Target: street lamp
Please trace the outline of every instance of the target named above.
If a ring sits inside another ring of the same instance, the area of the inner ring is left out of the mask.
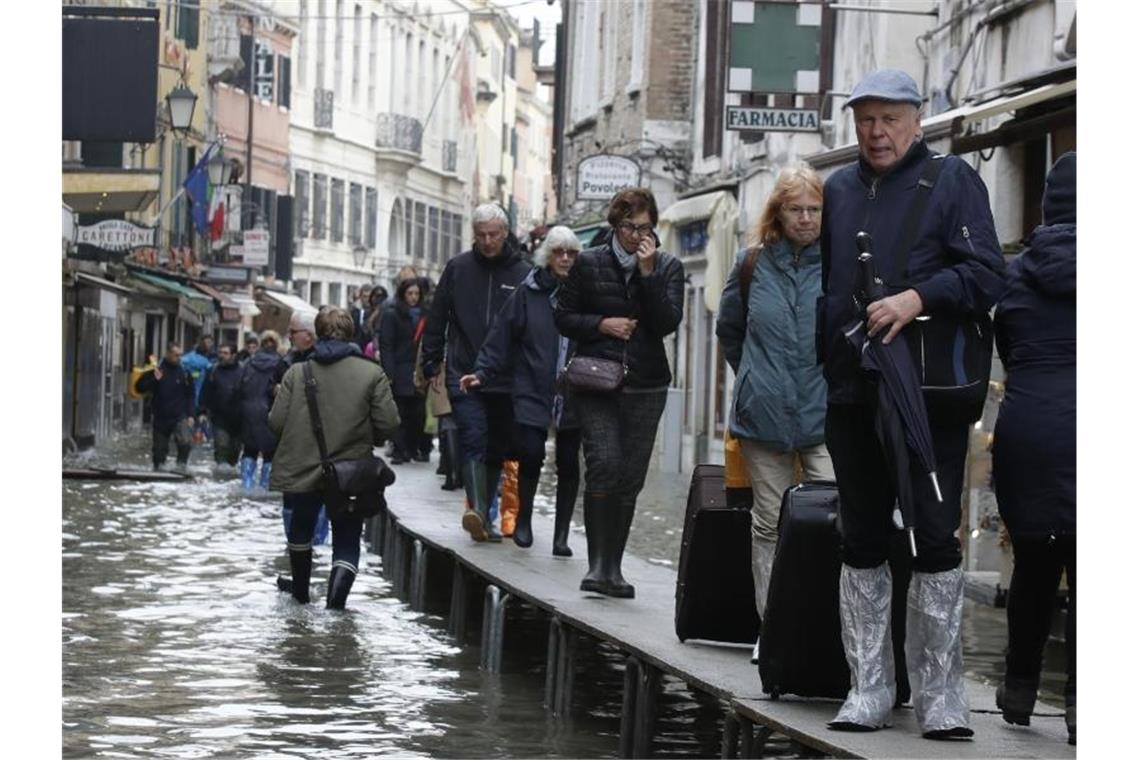
[[[357,268],[363,268],[366,264],[369,251],[365,246],[357,244],[353,249],[352,252],[354,263]]]
[[[194,110],[198,96],[181,82],[177,87],[167,94],[166,99],[171,128],[175,131],[185,133],[190,129]]]
[[[216,187],[220,187],[228,183],[229,168],[226,160],[223,156],[223,151],[219,147],[207,163],[207,171],[210,184]]]

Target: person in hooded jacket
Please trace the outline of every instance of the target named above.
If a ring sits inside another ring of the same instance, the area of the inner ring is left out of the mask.
[[[736,376],[729,430],[740,441],[753,492],[752,523],[752,565],[757,613],[763,620],[776,543],[778,518],[784,492],[793,484],[797,458],[807,480],[834,480],[834,473],[824,441],[826,385],[815,359],[815,303],[821,291],[821,260],[818,242],[822,209],[823,184],[817,174],[808,167],[783,169],[760,215],[756,236],[760,247],[740,252],[721,296],[715,333]],[[758,641],[753,660],[759,660]],[[743,300],[747,281],[747,305]]]
[[[1032,231],[1027,248],[1009,265],[1006,289],[995,310],[995,341],[1008,378],[995,427],[993,447],[993,480],[999,511],[1013,541],[1014,565],[1007,604],[1008,644],[1004,681],[998,688],[997,701],[1006,722],[1029,725],[1039,684],[1044,646],[1049,634],[1061,572],[1066,574],[1068,593],[1066,628],[1067,680],[1064,693],[1070,744],[1076,741],[1076,396],[1077,346],[1076,153],[1062,155],[1048,174],[1043,204],[1043,224]]]
[[[390,463],[401,464],[413,459],[418,462],[429,461],[420,451],[421,439],[425,425],[426,407],[424,396],[419,393],[414,382],[416,356],[426,318],[421,303],[421,287],[418,278],[411,277],[401,281],[396,290],[395,298],[386,306],[380,323],[379,352],[382,366],[389,379],[400,412],[401,428]]]
[[[209,414],[214,433],[214,457],[216,465],[237,465],[241,451],[241,409],[239,393],[242,368],[237,361],[236,346],[222,345],[218,350],[218,361],[210,371],[203,388],[201,403],[204,410]]]
[[[475,371],[460,378],[461,391],[467,392],[506,374],[512,375],[512,394],[515,419],[519,427],[519,460],[518,491],[520,504],[513,538],[518,547],[530,547],[533,542],[532,519],[534,501],[545,455],[545,442],[552,419],[556,424],[556,460],[558,467],[558,481],[553,552],[557,556],[572,556],[568,543],[568,533],[578,486],[578,455],[581,439],[580,427],[573,422],[570,406],[557,390],[557,375],[570,351],[569,339],[560,335],[553,318],[559,286],[566,280],[582,246],[571,229],[557,225],[548,234],[535,256],[536,266],[500,310],[475,362]]]
[[[351,314],[339,307],[323,307],[315,321],[318,340],[310,361],[294,364],[285,374],[269,415],[268,426],[281,438],[270,482],[272,489],[281,491],[292,512],[287,539],[292,583],[278,585],[302,605],[309,602],[312,565],[312,536],[324,498],[321,488],[323,477],[320,449],[314,432],[305,389],[304,365],[311,364],[320,419],[330,461],[361,459],[399,428],[399,417],[387,376],[376,363],[364,358],[353,339],[356,331]],[[327,586],[326,608],[343,609],[358,570],[363,519],[341,509],[330,513],[333,541],[332,563]]]
[[[194,386],[190,374],[181,366],[182,350],[176,342],[170,342],[161,363],[155,368],[141,375],[136,382],[136,390],[143,394],[153,394],[151,399],[152,421],[152,463],[155,470],[161,469],[167,459],[171,438],[175,441],[177,452],[177,465],[183,469],[188,462],[191,451],[191,436],[193,425]]]
[[[608,219],[613,233],[605,244],[583,251],[559,292],[554,319],[561,333],[576,343],[575,356],[594,357],[621,363],[626,368],[619,388],[608,392],[574,392],[574,404],[581,424],[586,465],[584,503],[589,569],[579,589],[620,598],[634,598],[636,589],[623,578],[620,567],[635,511],[637,497],[643,487],[672,376],[664,340],[678,328],[683,316],[685,267],[677,257],[660,250],[653,229],[658,221],[656,199],[645,187],[619,191],[610,201]]]
[[[511,396],[512,378],[506,375],[484,385],[473,394],[460,391],[460,378],[474,371],[476,358],[496,314],[531,270],[520,254],[517,240],[510,234],[507,216],[499,206],[488,202],[473,211],[474,248],[451,259],[444,268],[435,291],[424,334],[421,362],[424,375],[429,381],[439,374],[446,348],[446,386],[460,440],[463,481],[468,504],[462,519],[463,528],[477,541],[502,541],[502,536],[492,525],[490,513],[491,498],[497,489],[504,459],[514,459],[516,428]]]
[[[243,368],[240,386],[243,450],[241,465],[241,477],[242,487],[250,491],[254,486],[258,456],[262,459],[260,477],[256,479],[261,489],[266,489],[269,484],[277,438],[268,425],[268,415],[282,367],[285,363],[278,351],[281,339],[273,330],[265,330],[260,337],[260,347]]]

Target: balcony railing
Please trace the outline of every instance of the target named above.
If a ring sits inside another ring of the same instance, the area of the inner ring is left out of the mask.
[[[395,149],[405,151],[419,155],[422,149],[423,128],[421,122],[415,118],[393,113],[380,113],[377,118],[377,132],[376,143],[377,147]]]
[[[333,129],[334,99],[335,91],[317,88],[314,91],[314,124],[317,129]]]
[[[457,166],[457,141],[442,141],[442,171],[455,173]]]

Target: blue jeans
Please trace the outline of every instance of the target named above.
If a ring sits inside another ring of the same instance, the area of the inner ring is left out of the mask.
[[[285,508],[293,511],[287,532],[288,545],[295,550],[311,546],[318,516],[323,504],[323,495],[319,492],[306,492],[302,493],[284,493]],[[363,519],[342,514],[331,518],[333,551],[332,562],[346,564],[353,572],[357,571],[361,549]]]

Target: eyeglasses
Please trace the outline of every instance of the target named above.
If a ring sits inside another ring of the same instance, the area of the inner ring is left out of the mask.
[[[653,229],[653,224],[635,225],[629,222],[624,221],[619,223],[618,228],[627,234],[633,234],[642,235],[649,234]]]
[[[567,258],[572,258],[577,257],[578,251],[573,249],[555,249],[550,253],[551,257],[556,258],[562,257]]]
[[[782,206],[783,210],[792,216],[797,218],[806,215],[811,218],[816,218],[821,215],[822,209],[820,206]]]

